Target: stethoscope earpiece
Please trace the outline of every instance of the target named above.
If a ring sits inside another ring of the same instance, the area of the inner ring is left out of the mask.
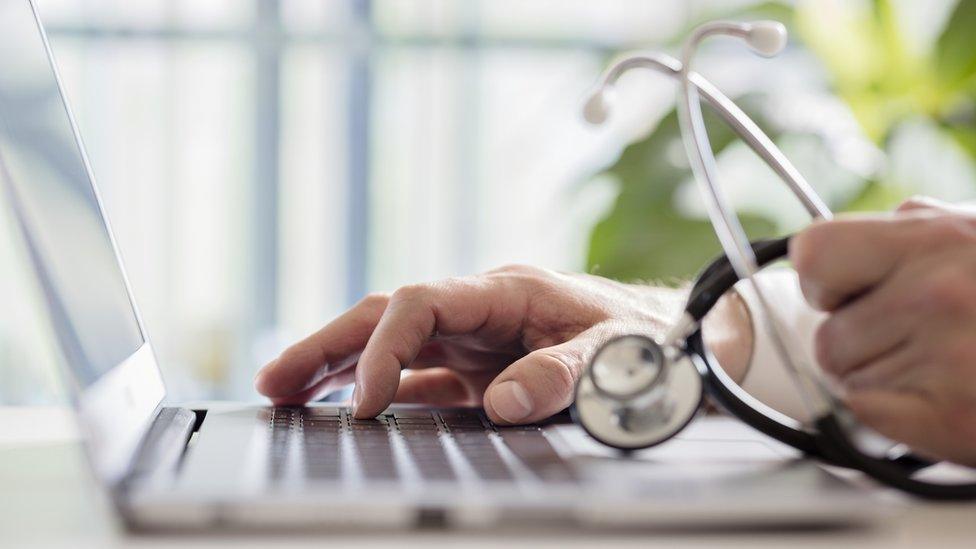
[[[744,39],[752,51],[759,55],[766,57],[772,57],[778,55],[785,48],[788,38],[788,34],[785,26],[781,23],[777,21],[758,21],[745,24],[745,32]]]
[[[779,175],[814,218],[830,219],[832,215],[827,206],[773,142],[738,106],[700,75],[691,71],[690,63],[699,43],[708,36],[723,35],[741,38],[757,54],[769,57],[780,53],[787,43],[787,28],[777,21],[746,22],[712,22],[697,27],[684,44],[681,61],[664,55],[643,54],[626,57],[608,67],[583,107],[583,116],[589,123],[599,125],[607,120],[613,100],[613,86],[623,73],[634,67],[650,68],[676,78],[680,85],[678,108],[680,127],[694,175],[705,200],[709,217],[725,253],[706,267],[696,279],[681,319],[670,329],[662,345],[645,335],[627,335],[605,343],[585,368],[578,383],[572,413],[577,423],[598,442],[625,451],[647,448],[666,441],[684,429],[700,409],[704,394],[709,394],[715,404],[762,433],[828,463],[857,469],[882,483],[920,497],[943,500],[976,500],[976,484],[943,485],[915,479],[911,476],[928,463],[909,454],[895,455],[882,446],[880,454],[873,455],[857,442],[857,425],[852,429],[843,407],[819,377],[819,371],[801,358],[794,361],[772,308],[753,276],[761,268],[787,255],[788,238],[750,242],[718,182],[717,169],[698,100],[703,97],[740,137]],[[762,314],[769,320],[765,336],[769,338],[801,393],[813,422],[806,427],[772,410],[743,391],[721,368],[705,347],[700,328],[701,320],[740,279],[749,283],[761,306],[751,314]]]
[[[601,125],[609,118],[610,110],[612,106],[614,90],[611,86],[601,86],[592,92],[583,107],[583,117],[585,121],[592,125]]]

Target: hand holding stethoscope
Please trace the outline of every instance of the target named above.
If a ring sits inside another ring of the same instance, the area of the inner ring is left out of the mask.
[[[787,256],[789,238],[749,242],[718,181],[716,165],[702,116],[699,96],[703,96],[727,124],[783,179],[813,218],[830,219],[829,209],[771,140],[731,101],[700,75],[689,70],[697,46],[708,36],[724,35],[742,38],[753,51],[766,57],[778,54],[786,46],[786,28],[778,22],[763,21],[747,23],[715,22],[697,27],[684,44],[681,61],[664,55],[638,55],[625,58],[609,68],[583,110],[586,120],[599,125],[607,118],[613,86],[622,73],[634,67],[650,68],[674,77],[679,83],[678,108],[682,135],[696,180],[725,255],[708,265],[697,277],[682,315],[661,343],[641,334],[620,337],[601,347],[585,370],[577,388],[574,417],[587,432],[601,442],[627,451],[657,445],[681,431],[698,413],[705,393],[731,414],[760,431],[811,456],[833,464],[857,469],[885,484],[920,497],[945,500],[976,499],[976,484],[945,485],[917,480],[911,475],[931,463],[911,455],[903,445],[896,445],[858,424],[828,387],[817,368],[789,352],[789,332],[778,319],[755,275],[762,267]],[[766,334],[797,388],[812,421],[806,426],[768,408],[738,387],[719,366],[702,341],[701,321],[717,302],[740,279],[751,286],[761,307],[751,313],[764,315],[768,329]]]

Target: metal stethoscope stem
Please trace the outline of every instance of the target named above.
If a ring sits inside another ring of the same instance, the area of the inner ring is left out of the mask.
[[[718,180],[717,170],[701,111],[699,96],[703,97],[746,144],[784,181],[812,218],[832,219],[831,211],[780,149],[738,106],[701,75],[692,71],[690,65],[698,46],[705,38],[715,35],[728,35],[743,39],[755,52],[769,57],[780,52],[786,43],[786,30],[780,22],[761,21],[750,23],[722,22],[708,23],[695,29],[683,45],[681,61],[662,54],[629,56],[612,64],[604,73],[598,85],[584,107],[584,115],[589,122],[599,124],[607,118],[615,83],[624,73],[633,68],[649,68],[677,79],[680,88],[678,110],[683,138],[692,169],[706,203],[708,213],[720,242],[736,273],[751,285],[769,321],[769,337],[796,385],[812,418],[834,409],[836,403],[810,364],[797,365],[786,348],[787,334],[769,306],[762,289],[752,276],[759,270],[750,243]],[[684,337],[695,328],[695,323],[682,318],[666,336],[664,344],[671,344]]]
[[[813,218],[831,219],[831,212],[779,149],[744,112],[703,77],[691,70],[690,63],[700,42],[711,35],[726,35],[741,38],[759,55],[773,56],[785,46],[786,29],[777,22],[762,21],[750,23],[715,22],[698,27],[684,44],[682,61],[663,55],[633,55],[616,62],[606,71],[585,106],[584,115],[590,123],[601,124],[607,117],[614,84],[621,75],[632,68],[650,68],[677,79],[680,89],[678,106],[682,135],[696,180],[707,205],[708,214],[725,253],[706,266],[696,279],[681,317],[660,343],[642,334],[624,336],[607,342],[594,356],[577,386],[573,417],[593,437],[610,446],[629,451],[657,445],[681,431],[699,411],[704,394],[739,419],[776,440],[833,464],[854,468],[887,485],[921,497],[943,500],[976,500],[976,484],[938,484],[915,479],[912,473],[931,464],[925,460],[893,448],[884,441],[873,449],[864,449],[865,433],[871,433],[855,423],[843,405],[826,387],[818,371],[801,357],[797,361],[786,349],[787,333],[753,275],[762,267],[788,256],[789,237],[749,242],[719,183],[717,170],[701,111],[700,96],[704,98],[730,127],[782,178]],[[701,321],[727,291],[743,280],[750,284],[760,303],[759,313],[767,319],[768,336],[798,388],[812,419],[806,426],[779,414],[748,395],[716,365],[702,338]]]
[[[688,71],[687,76],[689,82],[748,146],[770,166],[786,183],[812,217],[826,219],[833,218],[830,210],[805,179],[776,145],[736,104],[698,73]],[[653,70],[676,79],[683,77],[683,63],[677,59],[663,54],[649,53],[628,56],[616,62],[604,72],[598,85],[589,98],[584,108],[584,115],[587,121],[593,124],[602,124],[608,116],[616,83],[620,76],[634,68],[644,68]]]
[[[697,88],[691,85],[688,76],[694,56],[700,43],[710,36],[722,35],[740,38],[756,53],[767,58],[779,54],[786,45],[787,31],[781,23],[770,21],[743,23],[721,21],[705,24],[695,29],[684,44],[682,51],[682,72],[679,81],[680,91],[678,105],[680,127],[688,156],[715,231],[732,267],[740,279],[747,281],[756,296],[763,315],[768,319],[766,335],[797,388],[803,404],[810,416],[815,418],[838,411],[839,406],[817,370],[805,360],[790,353],[787,344],[789,333],[770,305],[762,286],[754,277],[759,269],[749,240],[735,212],[729,204],[719,179],[716,163],[704,122]],[[808,187],[793,188],[794,192],[805,203],[817,195]]]

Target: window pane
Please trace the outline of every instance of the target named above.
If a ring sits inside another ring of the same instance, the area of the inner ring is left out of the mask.
[[[205,1],[185,0],[35,0],[44,25],[53,30],[61,27],[80,28],[99,27],[103,28],[122,27],[148,30],[173,26],[181,28],[206,29],[229,29],[245,27],[254,20],[254,2],[235,0],[209,0]]]
[[[288,30],[300,34],[323,32],[340,32],[348,28],[353,12],[353,3],[347,0],[281,0],[280,4],[283,23]]]

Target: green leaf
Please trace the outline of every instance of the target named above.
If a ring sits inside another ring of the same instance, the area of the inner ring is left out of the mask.
[[[971,157],[976,158],[976,128],[971,125],[956,125],[945,128],[948,134],[954,138]]]
[[[740,4],[732,3],[731,7],[723,3],[707,4],[704,9],[698,10],[692,17],[667,43],[671,45],[677,45],[683,42],[695,27],[707,22],[717,20],[753,20],[766,19],[780,21],[789,27],[793,17],[793,7],[786,2],[779,0],[768,0],[752,3]]]
[[[883,184],[877,181],[870,181],[864,187],[859,194],[844,207],[844,211],[889,211],[909,197],[912,193],[901,187],[888,184]]]
[[[951,15],[936,44],[936,68],[938,76],[945,87],[952,89],[957,89],[966,85],[976,72],[976,0],[960,0]]]
[[[627,147],[618,162],[606,172],[620,182],[620,193],[609,215],[596,226],[591,236],[588,261],[590,270],[600,275],[623,280],[651,280],[675,282],[691,277],[710,259],[720,252],[720,247],[707,220],[688,218],[674,208],[674,195],[680,185],[692,176],[688,166],[674,164],[675,156],[683,158],[683,153],[674,154],[675,148],[683,152],[676,113],[672,111],[648,137]],[[716,154],[733,141],[733,132],[707,109],[705,113],[706,123]],[[742,222],[748,234],[769,236],[774,229],[773,223],[755,216],[742,216]],[[748,98],[740,102],[744,109],[749,102]]]

